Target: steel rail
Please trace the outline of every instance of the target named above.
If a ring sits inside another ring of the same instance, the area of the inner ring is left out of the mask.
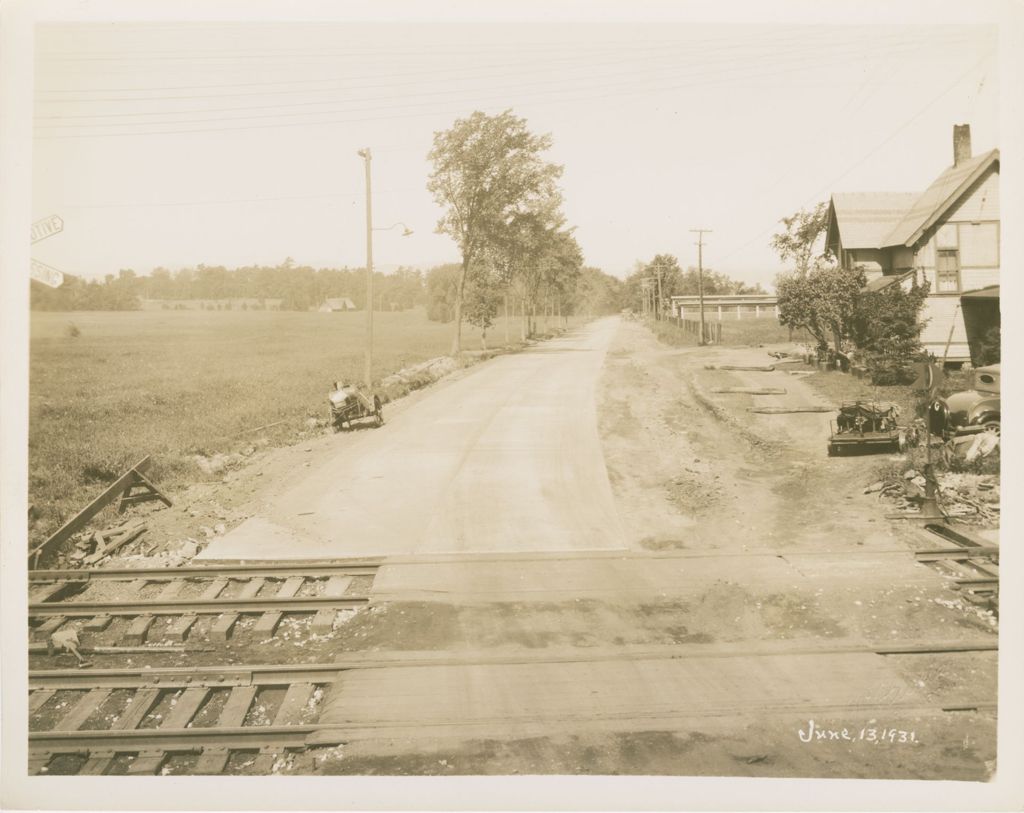
[[[304,724],[281,726],[247,726],[230,728],[200,727],[176,729],[78,730],[29,732],[28,743],[30,752],[44,752],[65,754],[101,750],[123,753],[154,749],[166,752],[199,750],[209,747],[218,747],[238,749],[258,749],[266,746],[291,747],[295,748],[304,747],[307,736],[318,730],[319,726]]]
[[[773,657],[789,655],[814,655],[822,657],[851,654],[875,654],[883,656],[943,654],[998,651],[998,643],[994,641],[974,642],[896,643],[881,645],[752,649],[702,650],[699,646],[669,646],[593,652],[565,651],[518,655],[506,654],[453,656],[449,653],[413,654],[396,653],[341,659],[330,663],[241,665],[233,666],[39,670],[29,671],[29,689],[149,688],[216,687],[258,685],[281,685],[298,682],[331,683],[342,673],[350,670],[413,667],[579,662],[593,662],[613,660],[649,660],[717,658]]]
[[[287,613],[302,612],[314,612],[320,609],[338,609],[365,606],[369,601],[368,597],[297,596],[289,598],[265,597],[242,598],[141,600],[130,602],[81,602],[29,603],[29,617],[83,617],[100,615],[121,616],[199,614],[277,612]]]
[[[310,683],[330,683],[350,667],[334,663],[321,664],[285,664],[197,667],[176,667],[141,669],[97,669],[35,670],[29,672],[29,689],[78,690],[97,688],[164,688],[168,689],[200,687],[205,688],[278,685],[303,682]]]
[[[190,566],[170,568],[110,568],[47,570],[36,570],[28,572],[30,583],[59,581],[84,582],[99,580],[133,580],[143,578],[166,581],[181,578],[205,578],[259,576],[305,576],[311,578],[329,575],[374,575],[380,567],[381,560],[367,559],[363,560],[302,563],[240,564],[207,566]]]

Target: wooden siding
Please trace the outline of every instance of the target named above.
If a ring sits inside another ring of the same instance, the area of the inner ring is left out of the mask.
[[[947,222],[967,222],[993,220],[1000,220],[999,179],[999,173],[993,168],[986,172],[984,176],[977,181],[951,210],[943,220]]]
[[[921,339],[926,348],[941,359],[945,350],[946,343],[949,339],[951,324],[953,327],[953,333],[948,356],[949,361],[961,361],[969,359],[969,351],[963,318],[959,308],[960,301],[959,296],[929,296],[925,304],[923,316],[928,322],[922,333]]]

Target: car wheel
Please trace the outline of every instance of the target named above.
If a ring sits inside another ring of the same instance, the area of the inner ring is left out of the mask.
[[[988,420],[983,423],[984,431],[1000,436],[1000,420]]]

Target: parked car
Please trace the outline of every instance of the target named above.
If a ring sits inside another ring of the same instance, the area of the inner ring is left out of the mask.
[[[972,389],[955,393],[945,398],[937,398],[931,403],[929,411],[929,428],[932,434],[948,437],[987,431],[1000,434],[1000,364],[995,364],[974,369]]]
[[[345,428],[351,428],[354,421],[366,418],[372,418],[378,427],[384,424],[382,401],[376,394],[371,395],[360,388],[343,382],[334,382],[328,397],[331,424],[335,431]]]

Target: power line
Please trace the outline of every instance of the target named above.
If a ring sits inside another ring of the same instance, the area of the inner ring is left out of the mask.
[[[299,121],[225,127],[92,133],[77,133],[66,135],[44,134],[36,137],[46,139],[143,135],[164,135],[263,129],[296,126],[313,126],[354,123],[425,116],[458,114],[464,112],[465,105],[494,104],[507,106],[511,101],[506,97],[499,101],[488,98],[464,99],[451,99],[461,107],[454,110],[431,110],[425,114],[408,113],[390,116],[336,119],[316,121]],[[757,71],[730,77],[727,73],[699,73],[681,74],[691,80],[679,84],[657,87],[648,86],[640,92],[632,81],[620,90],[613,86],[603,85],[594,87],[554,88],[549,91],[538,91],[531,95],[563,94],[569,91],[601,90],[598,96],[561,97],[547,102],[519,98],[516,103],[548,104],[601,99],[622,94],[633,96],[646,93],[688,89],[697,86],[705,87],[750,79],[760,79],[789,74],[801,66],[790,66],[775,72]],[[311,111],[304,113],[284,113],[261,116],[231,117],[226,119],[218,117],[160,122],[151,121],[81,124],[41,124],[38,128],[61,129],[75,127],[133,127],[159,125],[203,124],[221,121],[242,121],[261,118],[280,118],[291,116],[355,113],[394,109],[394,105],[386,105],[328,111]],[[404,104],[405,108],[433,107],[437,102]]]
[[[816,199],[824,192],[830,190],[832,186],[866,161],[927,112],[932,106],[958,86],[965,78],[980,67],[988,60],[994,56],[994,52],[989,52],[984,57],[955,79],[953,83],[948,86],[928,102],[915,114],[901,125],[887,137],[834,178],[803,200],[800,206],[805,206]],[[757,234],[724,257],[721,262],[727,261],[759,239],[770,233],[776,227],[774,224]]]
[[[311,107],[332,104],[333,100],[307,101],[261,105],[244,105],[214,109],[208,108],[194,108],[183,110],[147,111],[138,111],[115,113],[92,113],[36,116],[38,121],[53,120],[63,123],[70,119],[119,118],[138,116],[159,116],[186,115],[194,113],[210,113],[235,112],[257,110],[275,110],[288,108]],[[631,76],[645,76],[649,73],[668,70],[668,66],[658,66],[634,71],[620,71],[605,76],[565,77],[572,80],[617,79],[621,80]],[[550,85],[550,75],[545,79],[527,83],[517,82],[508,85],[492,86],[479,89],[490,91],[503,90]],[[445,90],[418,92],[414,94],[418,99],[425,96],[436,97],[471,92],[476,89],[465,89],[455,88]],[[781,72],[786,73],[803,67],[810,60],[802,59],[778,66]],[[363,108],[356,111],[334,110],[308,111],[317,115],[350,112],[359,112],[381,108]],[[157,121],[145,122],[151,124],[203,123],[214,119],[199,119],[195,120],[161,122]],[[694,71],[680,73],[678,77],[715,75],[715,71]],[[388,101],[407,98],[412,94],[402,94],[397,96],[383,97],[375,97],[374,101]],[[232,120],[243,120],[251,118],[271,118],[271,115],[258,116],[228,117]],[[733,70],[742,78],[749,69],[737,65]],[[749,75],[761,77],[768,75],[762,69]],[[719,73],[720,76],[729,75],[732,71],[726,70]],[[553,89],[546,92],[561,92],[567,88]],[[147,102],[151,99],[131,99],[131,101]],[[819,59],[813,59],[814,65],[820,65]],[[658,77],[653,78],[671,79],[675,76]],[[840,59],[845,55],[837,53],[836,58]],[[586,87],[573,89],[590,89]],[[605,89],[607,85],[599,85]]]
[[[213,85],[179,85],[144,88],[135,87],[63,89],[37,89],[37,95],[43,93],[147,92],[157,90],[199,90],[242,87],[260,87],[345,81],[341,79],[276,80],[269,82],[250,82]],[[40,102],[53,103],[60,101],[90,102],[103,101],[172,100],[192,98],[218,98],[236,96],[293,94],[291,90],[253,92],[255,93],[193,94],[154,97],[102,97],[73,100],[59,100],[38,98]],[[484,75],[476,74],[482,78],[498,78],[536,73],[549,74],[551,65],[570,64],[587,69],[633,61],[632,57],[593,64],[582,64],[575,52],[573,56],[545,61],[537,67],[524,71]],[[464,72],[464,66],[453,66],[445,68],[431,69],[420,68],[416,70],[388,74],[374,73],[375,78],[393,78],[416,77],[418,85],[425,76],[440,73]],[[729,56],[729,50],[739,51],[749,58],[758,56],[755,51],[733,47],[718,48],[710,61],[732,61]],[[824,54],[831,55],[844,52],[864,57],[867,50],[862,45],[852,49],[830,48]],[[872,47],[883,49],[887,52],[899,47],[898,41],[874,41]],[[521,68],[522,61],[488,64],[486,68]],[[693,55],[693,50],[654,55],[660,58]],[[935,40],[918,40],[919,47],[935,47]],[[306,93],[331,92],[332,88],[313,88],[302,91]],[[393,86],[393,83],[362,86],[367,89]],[[950,43],[967,41],[963,35],[957,35]],[[649,48],[638,56],[650,58]],[[806,54],[806,49],[793,49],[794,53]],[[709,58],[701,57],[701,64],[708,64]],[[801,44],[803,39],[794,39],[792,44]],[[392,57],[391,52],[384,52],[384,56]]]

